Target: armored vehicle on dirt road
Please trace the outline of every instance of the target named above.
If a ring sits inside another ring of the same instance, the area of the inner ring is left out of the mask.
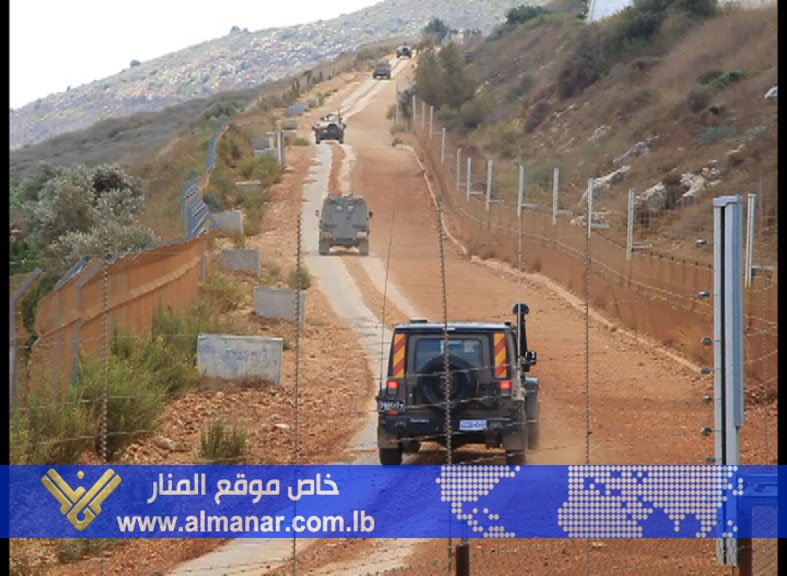
[[[366,256],[369,252],[370,220],[373,212],[368,211],[366,200],[362,197],[350,195],[344,196],[327,196],[323,202],[322,210],[318,210],[314,213],[319,219],[319,255],[327,255],[331,248],[335,246],[346,248],[357,248],[360,254]]]
[[[385,465],[401,465],[403,453],[417,453],[424,441],[436,442],[444,447],[456,448],[468,444],[481,444],[488,448],[504,448],[506,464],[526,464],[528,450],[537,448],[539,439],[539,378],[526,375],[536,362],[536,352],[528,348],[524,316],[530,311],[525,303],[516,303],[513,309],[518,323],[450,322],[446,323],[415,320],[395,326],[390,347],[386,382],[381,386],[376,397],[378,417],[377,439],[380,462]]]
[[[341,144],[344,138],[344,132],[346,128],[346,124],[342,119],[340,114],[331,113],[322,117],[316,122],[312,126],[315,136],[315,143],[318,144],[324,140],[336,140]]]
[[[374,67],[372,77],[375,78],[391,79],[392,75],[392,70],[391,65],[388,60],[382,59],[377,61]]]

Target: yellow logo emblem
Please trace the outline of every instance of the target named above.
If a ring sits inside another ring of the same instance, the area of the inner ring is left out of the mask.
[[[41,479],[41,482],[60,504],[60,510],[77,530],[84,530],[101,512],[101,504],[115,489],[121,482],[121,478],[112,469],[108,469],[93,486],[87,490],[83,487],[72,489],[69,485],[54,469],[50,469]],[[79,479],[84,478],[84,473],[80,470],[77,475]]]

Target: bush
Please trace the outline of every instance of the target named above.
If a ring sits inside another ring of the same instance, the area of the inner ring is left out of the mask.
[[[563,64],[558,74],[557,86],[559,95],[563,99],[569,98],[579,94],[602,77],[609,69],[610,65],[608,61],[605,39],[600,29],[595,24],[582,29],[572,52]]]
[[[241,285],[233,276],[216,271],[210,271],[207,276],[206,280],[201,287],[202,292],[210,303],[218,312],[223,313],[230,312],[238,309],[243,299],[243,291]]]
[[[203,195],[203,200],[207,206],[209,210],[213,213],[218,213],[224,211],[224,206],[222,201],[212,193],[207,193]]]
[[[532,108],[524,125],[524,132],[527,134],[534,132],[547,117],[551,109],[547,101],[543,100],[539,100],[533,108]]]
[[[698,89],[693,89],[688,93],[686,101],[688,107],[691,112],[696,113],[705,109],[711,103],[711,94],[709,90],[705,88]]]
[[[312,280],[311,275],[307,268],[303,264],[300,267],[291,269],[288,275],[287,285],[291,288],[305,290],[311,287]]]
[[[260,180],[266,188],[281,181],[282,169],[277,159],[269,155],[264,155],[259,157],[252,157],[246,158],[240,162],[239,168],[245,179]]]
[[[245,433],[236,426],[229,430],[225,418],[215,418],[201,431],[199,457],[211,464],[235,464],[243,461],[246,451],[247,442]]]

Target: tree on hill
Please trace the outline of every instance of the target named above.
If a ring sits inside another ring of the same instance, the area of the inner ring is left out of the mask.
[[[447,35],[449,34],[450,30],[446,23],[442,20],[440,18],[434,17],[429,22],[422,30],[422,33],[426,36],[431,36],[434,40],[436,44],[442,42]]]
[[[102,165],[92,169],[79,165],[54,169],[46,166],[35,176],[20,186],[22,221],[27,232],[25,242],[45,257],[47,271],[55,273],[62,273],[83,257],[99,257],[142,248],[156,241],[154,233],[138,224],[138,218],[144,211],[144,192],[140,182],[126,173],[118,165]]]

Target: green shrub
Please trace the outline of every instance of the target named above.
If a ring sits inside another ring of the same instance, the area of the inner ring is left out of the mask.
[[[12,413],[10,421],[10,464],[74,464],[83,452],[92,447],[91,443],[98,429],[98,422],[92,419],[88,408],[82,401],[80,387],[72,387],[69,391],[65,403],[61,404],[58,398],[35,392],[28,396],[25,409]]]
[[[261,282],[265,285],[272,285],[280,281],[282,272],[281,267],[278,263],[270,260],[267,260],[261,264]]]
[[[210,303],[218,312],[223,313],[230,312],[239,308],[243,298],[243,290],[241,285],[233,276],[216,271],[209,271],[206,280],[201,287],[202,292]]]
[[[203,200],[207,206],[209,210],[213,213],[218,213],[224,211],[225,207],[222,201],[212,193],[207,193],[203,195]]]
[[[701,131],[697,138],[697,143],[702,146],[710,144],[717,141],[726,139],[734,134],[733,128],[727,124],[719,124],[721,125],[708,127]]]
[[[201,432],[199,457],[211,464],[233,464],[242,462],[246,452],[247,442],[245,433],[237,427],[229,429],[225,419],[221,417],[213,419]]]
[[[266,188],[281,181],[282,169],[277,159],[270,155],[264,155],[257,157],[251,157],[243,159],[239,164],[239,168],[245,179],[260,180]]]
[[[305,290],[311,287],[312,280],[311,275],[306,266],[302,265],[300,267],[291,269],[288,275],[287,283],[290,288],[295,289],[299,289]]]
[[[112,460],[133,442],[151,433],[154,429],[157,418],[164,406],[166,391],[160,384],[156,374],[145,368],[134,358],[126,358],[110,355],[106,371],[101,360],[88,362],[81,358],[79,364],[79,383],[77,387],[82,390],[82,400],[87,408],[91,419],[100,424],[103,420],[106,406],[106,458]],[[99,425],[94,439],[96,452],[100,453],[103,440],[102,431]]]
[[[547,117],[551,109],[547,101],[543,100],[539,100],[532,108],[529,113],[526,121],[524,125],[524,132],[527,134],[534,132]]]
[[[595,25],[590,25],[581,30],[572,52],[564,62],[558,74],[557,86],[559,95],[563,99],[569,98],[579,94],[606,74],[610,67],[607,55],[606,39],[600,29]]]

